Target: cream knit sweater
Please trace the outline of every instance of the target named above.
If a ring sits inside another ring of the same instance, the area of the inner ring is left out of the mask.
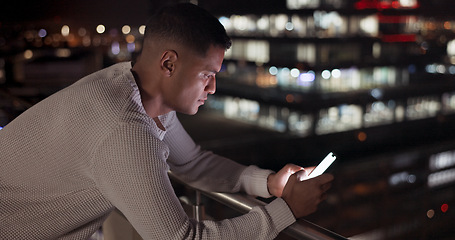
[[[173,111],[159,117],[166,129],[162,131],[146,113],[142,105],[138,89],[131,71],[131,62],[117,64],[88,76],[42,101],[23,113],[0,131],[0,239],[87,239],[97,230],[111,211],[116,207],[124,214],[141,236],[145,239],[272,239],[282,230],[295,221],[291,211],[283,200],[278,198],[266,206],[255,208],[249,213],[233,219],[197,222],[186,215],[173,191],[167,174],[170,169],[186,181],[204,190],[229,192],[244,191],[253,195],[268,197],[266,179],[270,171],[251,166],[246,167],[235,162],[200,149],[187,134]]]

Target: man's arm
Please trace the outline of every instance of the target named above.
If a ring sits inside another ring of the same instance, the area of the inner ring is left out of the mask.
[[[281,231],[295,221],[293,214],[282,199],[277,199],[266,206],[254,208],[251,212],[236,218],[223,220],[219,222],[207,221],[198,222],[189,218],[184,211],[175,194],[167,174],[168,167],[166,163],[167,149],[165,144],[149,134],[143,126],[122,125],[117,128],[97,146],[93,159],[93,173],[96,184],[103,196],[122,212],[144,239],[272,239]]]
[[[315,211],[317,206],[324,198],[324,194],[330,186],[333,176],[326,174],[317,178],[313,181],[306,180],[301,182],[301,177],[307,173],[302,167],[292,164],[288,164],[277,173],[267,170],[260,169],[254,166],[245,167],[233,161],[214,154],[210,152],[202,151],[185,131],[176,117],[168,130],[165,140],[170,145],[170,154],[168,162],[173,170],[179,175],[184,177],[187,182],[203,190],[214,191],[232,192],[243,190],[249,194],[264,197],[269,197],[274,196],[283,198],[297,218],[307,215]],[[288,179],[292,179],[295,177],[300,181],[292,181],[288,184]],[[314,167],[306,168],[309,174]],[[287,187],[286,194],[283,194],[286,185]]]
[[[174,117],[166,127],[167,131],[164,140],[169,148],[169,154],[168,163],[172,171],[185,181],[193,186],[207,191],[232,192],[244,191],[249,194],[264,197],[271,197],[267,190],[266,179],[273,172],[269,170],[265,170],[252,166],[248,167],[226,158],[215,154],[209,151],[202,150],[190,137],[174,114]]]

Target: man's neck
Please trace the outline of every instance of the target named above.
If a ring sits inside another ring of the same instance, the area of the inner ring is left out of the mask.
[[[146,90],[143,85],[144,84],[141,80],[138,73],[133,68],[131,71],[133,75],[140,92],[141,100],[143,106],[146,112],[150,117],[154,119],[161,115],[163,115],[170,112],[171,110],[166,107],[161,103],[163,102],[160,98],[159,96],[154,96],[151,92]]]

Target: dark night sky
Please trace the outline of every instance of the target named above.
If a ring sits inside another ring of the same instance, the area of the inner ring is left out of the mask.
[[[152,1],[148,0],[129,0],[125,1],[99,0],[50,0],[28,1],[22,0],[8,1],[2,0],[0,11],[0,22],[8,23],[23,22],[29,23],[52,22],[66,24],[76,23],[82,25],[96,25],[102,23],[108,25],[112,25],[116,26],[124,24],[143,24],[147,19],[147,17],[151,10]]]
[[[161,6],[169,3],[183,1],[181,0],[38,0],[34,1],[26,0],[0,0],[0,23],[7,23],[24,22],[37,24],[42,22],[62,24],[74,24],[84,26],[93,26],[101,23],[110,26],[120,26],[124,24],[137,25],[145,23],[150,13]],[[224,13],[263,12],[279,12],[285,10],[285,0],[206,0],[199,0],[199,4],[214,14]],[[420,11],[427,11],[428,15],[454,18],[452,12],[455,5],[455,0],[420,0],[421,6]],[[348,2],[354,2],[357,0],[344,0]]]
[[[29,24],[33,25],[54,24],[60,25],[65,24],[80,26],[91,27],[101,24],[111,27],[118,27],[124,24],[137,25],[146,23],[148,17],[153,11],[166,4],[180,2],[190,0],[38,0],[34,1],[26,0],[0,0],[0,24],[21,23]],[[276,9],[277,3],[284,8],[286,1],[266,0],[251,0],[247,1],[237,0],[199,0],[199,4],[214,14],[225,12],[247,12],[253,9],[256,11],[263,11],[268,8]]]

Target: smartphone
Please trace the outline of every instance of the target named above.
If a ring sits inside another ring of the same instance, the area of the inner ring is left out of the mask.
[[[308,179],[311,178],[318,176],[324,173],[327,169],[336,159],[336,155],[332,152],[330,152],[317,166],[308,176]]]

